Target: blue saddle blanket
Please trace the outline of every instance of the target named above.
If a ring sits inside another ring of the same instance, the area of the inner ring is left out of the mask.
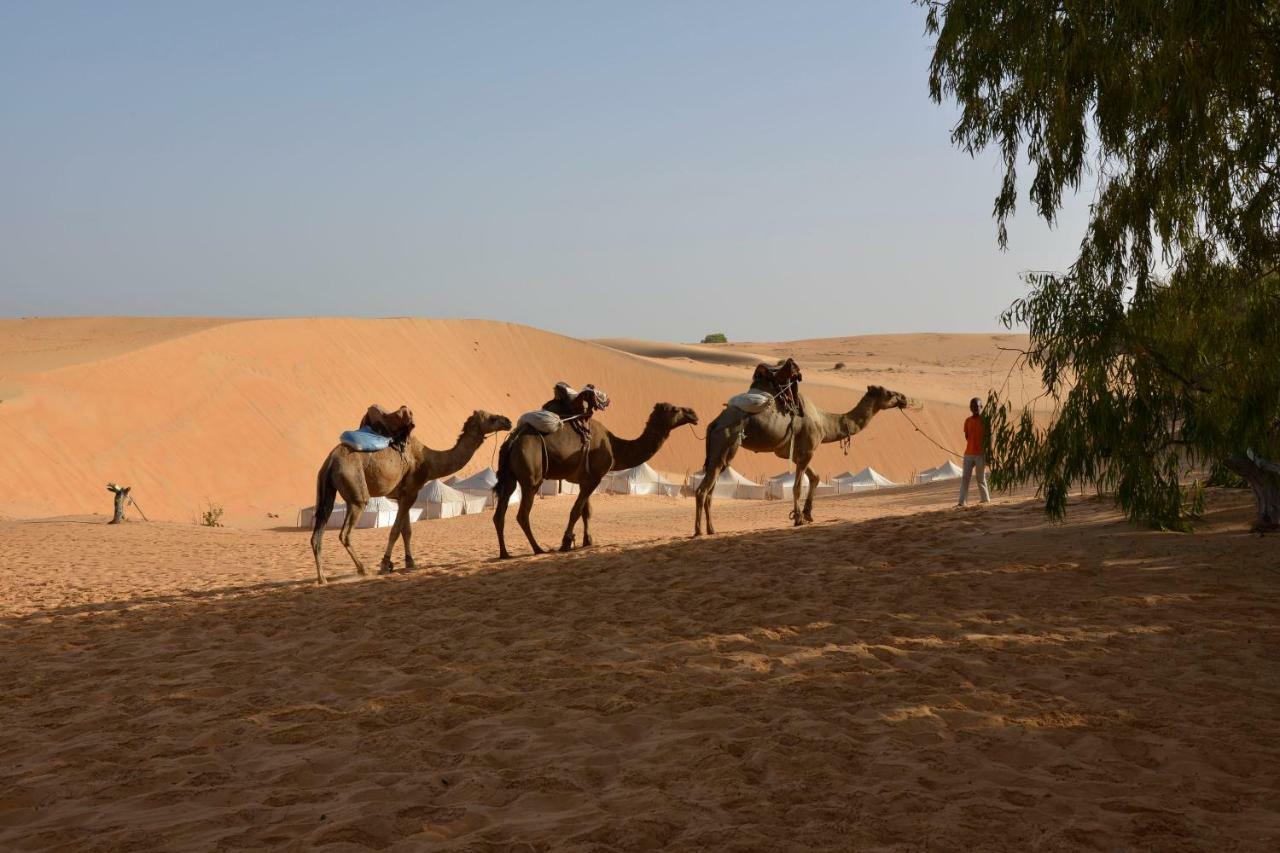
[[[390,446],[391,439],[366,429],[359,429],[343,432],[340,437],[340,443],[352,449],[362,452],[370,452],[382,450]]]

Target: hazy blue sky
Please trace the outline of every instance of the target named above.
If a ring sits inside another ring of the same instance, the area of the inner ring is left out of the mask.
[[[955,110],[928,100],[923,12],[905,0],[850,2],[508,2],[8,2],[0,10],[0,316],[91,314],[458,316],[514,320],[578,336],[627,335],[686,341],[719,330],[736,339],[775,339],[887,331],[986,331],[1021,289],[1018,270],[1063,267],[1072,259],[1085,220],[1079,203],[1054,232],[1026,212],[1011,227],[1011,251],[999,252],[990,213],[999,178],[994,156],[974,161],[948,143]]]

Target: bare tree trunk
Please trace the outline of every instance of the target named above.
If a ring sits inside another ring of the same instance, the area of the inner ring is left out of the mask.
[[[1226,460],[1225,465],[1245,480],[1253,491],[1257,512],[1252,529],[1257,532],[1266,532],[1280,530],[1280,476],[1268,470],[1272,465],[1262,460],[1266,468],[1244,455],[1236,455]]]
[[[126,521],[124,513],[131,487],[119,487],[114,484],[108,484],[108,490],[114,493],[114,514],[112,519],[108,524],[118,524]]]

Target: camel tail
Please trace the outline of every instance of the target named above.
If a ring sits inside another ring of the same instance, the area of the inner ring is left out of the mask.
[[[334,509],[337,489],[333,482],[332,471],[336,461],[331,457],[324,462],[317,476],[317,487],[314,519],[313,524],[313,536],[324,529]]]
[[[516,471],[511,468],[511,455],[516,449],[516,439],[525,434],[525,424],[520,424],[508,433],[498,450],[498,482],[493,485],[493,494],[502,494],[503,483],[512,484],[516,482]]]
[[[517,436],[523,431],[518,425],[517,428],[511,431],[501,445],[498,452],[498,460],[496,473],[497,481],[493,488],[493,493],[500,496],[504,483],[514,482],[515,475],[511,465],[511,456]]]

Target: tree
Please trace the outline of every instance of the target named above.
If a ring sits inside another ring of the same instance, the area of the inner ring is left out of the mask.
[[[1025,362],[1039,371],[1054,413],[1047,426],[994,391],[988,399],[996,486],[1038,481],[1051,516],[1062,517],[1069,488],[1086,482],[1111,491],[1130,518],[1184,530],[1199,507],[1199,490],[1181,488],[1187,472],[1225,466],[1243,477],[1254,490],[1258,529],[1280,526],[1280,446],[1280,55],[1280,2],[1271,0],[1040,0],[914,0],[926,9],[926,32],[936,37],[929,79],[933,100],[954,99],[962,112],[951,139],[970,154],[995,145],[1005,168],[994,206],[1000,246],[1007,245],[1006,221],[1017,205],[1017,166],[1026,158],[1033,171],[1028,194],[1039,215],[1052,225],[1066,190],[1077,190],[1088,170],[1099,182],[1077,258],[1066,274],[1028,274],[1029,293],[1002,315],[1006,326],[1026,324],[1031,338]]]
[[[727,336],[723,333],[712,333],[705,335],[701,342],[705,344],[727,343]]]

